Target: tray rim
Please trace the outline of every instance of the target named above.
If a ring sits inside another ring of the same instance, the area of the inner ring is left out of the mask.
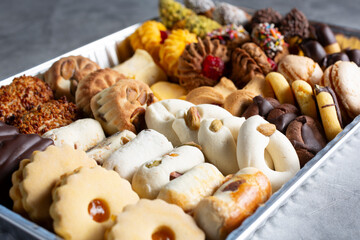
[[[256,232],[276,210],[280,208],[303,183],[318,169],[323,165],[331,154],[338,149],[345,140],[352,136],[353,132],[360,128],[360,114],[349,124],[331,141],[307,164],[290,180],[279,190],[271,196],[271,198],[262,206],[258,208],[256,212],[249,217],[236,229],[229,234],[226,239],[230,240],[239,239],[246,239]],[[139,22],[104,37],[67,52],[45,62],[21,72],[8,77],[0,81],[0,86],[11,83],[14,78],[24,75],[30,75],[35,76],[44,72],[44,69],[48,69],[54,62],[63,57],[74,55],[83,55],[83,53],[97,46],[104,44],[108,41],[114,40],[121,41],[126,38],[140,26],[143,22]],[[51,232],[31,221],[25,218],[0,204],[0,219],[9,223],[25,232],[33,237],[40,239],[61,239],[56,234]],[[328,24],[332,28],[339,29],[355,36],[360,37],[360,29],[348,28],[336,25]],[[159,20],[159,16],[151,19],[154,20]]]

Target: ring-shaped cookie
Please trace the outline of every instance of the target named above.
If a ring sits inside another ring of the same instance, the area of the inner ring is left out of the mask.
[[[106,229],[112,225],[116,214],[120,213],[125,205],[130,204],[135,204],[139,199],[136,193],[132,191],[129,182],[122,178],[115,172],[111,170],[107,170],[99,166],[91,168],[87,167],[82,167],[64,176],[52,192],[53,202],[50,208],[50,214],[54,221],[54,229],[56,233],[65,239],[103,239]]]
[[[273,191],[274,192],[281,188],[283,184],[293,177],[300,169],[299,159],[294,148],[291,143],[284,134],[275,129],[274,125],[269,123],[261,117],[256,115],[247,119],[240,128],[237,145],[237,160],[240,169],[247,167],[254,167],[262,171],[269,179],[271,183]],[[265,160],[265,149],[270,156],[274,164],[274,170],[270,169]]]
[[[159,199],[153,200],[142,199],[136,204],[126,206],[121,214],[118,215],[115,225],[109,230],[105,236],[107,240],[115,239],[119,240],[128,239],[146,240],[150,239],[157,240],[161,239],[178,240],[186,240],[193,239],[191,240],[205,239],[205,235],[202,230],[198,228],[192,217],[183,212],[181,208],[173,204],[169,204],[164,201]]]

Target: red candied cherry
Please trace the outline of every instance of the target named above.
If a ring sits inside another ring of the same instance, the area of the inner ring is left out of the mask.
[[[222,75],[224,70],[224,61],[220,58],[215,56],[209,55],[207,55],[202,64],[202,74],[206,77],[214,80],[218,80]]]
[[[277,71],[277,66],[276,62],[272,59],[268,57],[267,60],[271,65],[271,67],[272,71]]]
[[[169,31],[164,31],[160,30],[161,40],[161,42],[159,43],[163,44],[164,42],[168,37],[170,33]]]

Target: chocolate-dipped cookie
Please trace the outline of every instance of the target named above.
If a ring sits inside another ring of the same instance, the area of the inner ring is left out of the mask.
[[[299,115],[299,111],[294,105],[285,103],[280,105],[276,107],[272,110],[269,113],[266,119],[268,121],[271,123],[275,124],[276,128],[283,133],[285,133],[287,128],[291,121],[292,121]]]
[[[259,115],[265,118],[266,118],[270,111],[279,106],[280,104],[276,99],[272,98],[264,98],[260,95],[253,98],[253,103],[246,109],[242,115],[242,117],[248,118],[255,115]]]
[[[312,118],[308,116],[303,115],[298,117],[290,123],[286,131],[286,135],[287,137],[293,145],[298,155],[301,168],[310,160],[326,145],[326,138],[320,124]]]

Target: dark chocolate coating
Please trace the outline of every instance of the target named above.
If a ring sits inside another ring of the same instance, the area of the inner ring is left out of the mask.
[[[248,118],[255,115],[259,115],[265,118],[267,117],[268,113],[276,107],[280,105],[280,104],[276,99],[272,98],[264,98],[260,95],[253,98],[253,103],[246,109],[242,115],[242,117]]]
[[[301,45],[301,48],[304,53],[304,55],[309,57],[311,58],[315,61],[319,63],[320,63],[322,59],[326,56],[326,52],[324,48],[318,41],[314,40],[306,40],[308,41],[304,41]]]
[[[338,52],[338,53],[329,54],[324,57],[320,65],[325,68],[326,68],[331,65],[338,61],[350,61],[348,55],[346,53],[342,52]]]
[[[286,104],[282,104],[279,106],[270,111],[266,119],[268,121],[271,123],[275,124],[277,130],[282,131],[280,132],[285,133],[286,130],[291,121],[292,121],[299,115],[299,111],[294,105],[285,103]]]
[[[320,151],[326,144],[326,140],[324,132],[320,124],[310,117],[302,115],[298,117],[293,121],[289,125],[286,132],[287,137],[293,145],[298,155],[300,162],[300,166],[302,167]]]
[[[337,42],[334,34],[330,27],[328,25],[320,23],[314,25],[316,30],[316,36],[321,45],[325,47],[332,44]]]
[[[350,50],[346,50],[345,52],[347,55],[350,61],[354,62],[355,63],[359,66],[360,66],[360,50],[358,49],[352,49]]]

